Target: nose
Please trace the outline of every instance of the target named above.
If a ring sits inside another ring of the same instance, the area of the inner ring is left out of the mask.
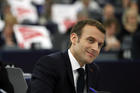
[[[92,45],[92,50],[94,50],[94,51],[98,52],[99,49],[98,42],[94,42]]]

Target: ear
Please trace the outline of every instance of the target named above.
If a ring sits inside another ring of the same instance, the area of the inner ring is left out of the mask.
[[[71,43],[75,45],[78,39],[78,37],[76,33],[72,33],[70,36]]]

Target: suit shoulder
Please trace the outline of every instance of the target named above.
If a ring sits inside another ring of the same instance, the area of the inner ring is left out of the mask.
[[[89,67],[95,70],[95,71],[99,71],[100,70],[99,66],[95,63],[91,63],[93,64],[89,64]]]
[[[62,53],[60,52],[54,52],[56,53],[52,53],[48,55],[43,56],[38,60],[37,65],[38,63],[45,64],[50,64],[54,65],[58,63],[59,61],[59,63],[62,62],[63,58]]]

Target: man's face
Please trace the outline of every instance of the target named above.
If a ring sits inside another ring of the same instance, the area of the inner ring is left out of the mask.
[[[82,33],[80,38],[78,38],[77,34],[73,33],[72,32],[71,37],[72,45],[70,49],[73,55],[82,67],[85,64],[89,64],[93,62],[94,59],[98,56],[102,46],[104,42],[104,39],[105,35],[94,26],[87,25],[82,29]]]

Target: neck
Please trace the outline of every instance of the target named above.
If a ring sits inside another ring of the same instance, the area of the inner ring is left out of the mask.
[[[76,59],[80,66],[81,67],[85,66],[84,65],[80,60],[75,53],[73,48],[71,47],[70,46],[70,51],[75,59]]]

